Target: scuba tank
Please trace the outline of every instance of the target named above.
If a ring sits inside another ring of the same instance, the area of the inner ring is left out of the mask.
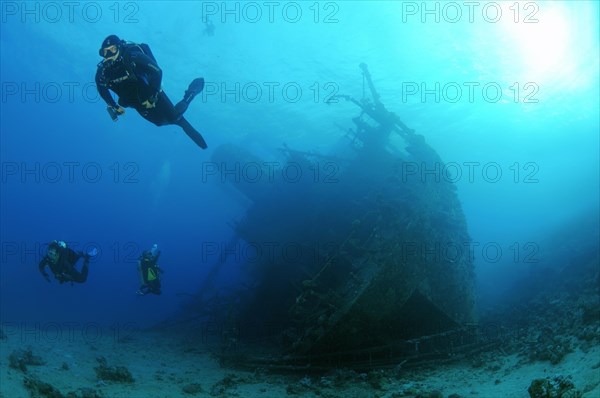
[[[155,242],[150,250],[151,255],[154,257],[156,257],[158,253],[158,246]]]

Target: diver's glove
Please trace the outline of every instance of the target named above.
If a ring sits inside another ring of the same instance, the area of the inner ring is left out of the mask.
[[[107,111],[109,114],[112,120],[116,122],[118,120],[118,116],[122,115],[125,113],[125,109],[120,106],[116,107],[110,106],[111,105],[107,106]]]

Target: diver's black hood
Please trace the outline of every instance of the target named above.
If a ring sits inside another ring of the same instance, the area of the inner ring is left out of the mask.
[[[106,37],[102,43],[102,44],[99,50],[99,55],[103,57],[103,49],[110,46],[115,45],[117,45],[117,47],[120,47],[123,42],[119,37],[113,34]]]

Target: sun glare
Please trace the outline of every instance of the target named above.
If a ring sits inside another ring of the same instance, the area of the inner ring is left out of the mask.
[[[524,69],[523,73],[541,80],[546,80],[555,76],[573,72],[571,59],[572,31],[574,27],[570,25],[567,11],[559,5],[544,3],[535,14],[529,14],[527,18],[523,17],[517,22],[512,21],[505,26],[520,57],[521,65]]]

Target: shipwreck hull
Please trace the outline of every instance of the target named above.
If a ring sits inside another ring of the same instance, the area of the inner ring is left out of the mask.
[[[362,107],[361,115],[353,120],[356,129],[350,129],[336,153],[327,156],[284,148],[278,165],[292,162],[303,171],[325,166],[336,169],[335,179],[329,182],[309,180],[293,182],[279,177],[267,183],[253,184],[233,180],[232,185],[249,200],[250,205],[235,227],[237,239],[258,246],[277,241],[281,246],[290,241],[304,253],[292,263],[286,254],[275,250],[269,258],[248,265],[255,287],[235,309],[237,324],[257,323],[277,326],[281,352],[298,358],[336,355],[393,346],[425,336],[442,335],[474,323],[474,274],[466,222],[453,185],[443,179],[425,178],[408,170],[420,169],[433,170],[443,166],[439,157],[420,135],[409,129],[393,113],[389,113],[374,94],[374,103],[345,98]],[[213,161],[231,169],[233,164],[261,163],[253,154],[232,144],[215,150]]]
[[[336,184],[325,188],[319,184],[293,185],[280,181],[262,189],[263,195],[251,194],[256,200],[235,228],[240,239],[259,246],[268,242],[295,242],[308,255],[293,263],[280,252],[267,261],[252,265],[256,273],[256,289],[250,301],[242,305],[239,318],[278,325],[283,331],[285,351],[300,354],[333,352],[378,346],[445,331],[474,322],[473,275],[472,264],[465,248],[469,241],[465,220],[452,186],[441,182],[403,181],[396,166],[400,158],[385,151],[377,156],[377,167],[365,167],[365,159],[358,156],[340,166],[340,177]],[[306,166],[315,160],[305,155]]]

